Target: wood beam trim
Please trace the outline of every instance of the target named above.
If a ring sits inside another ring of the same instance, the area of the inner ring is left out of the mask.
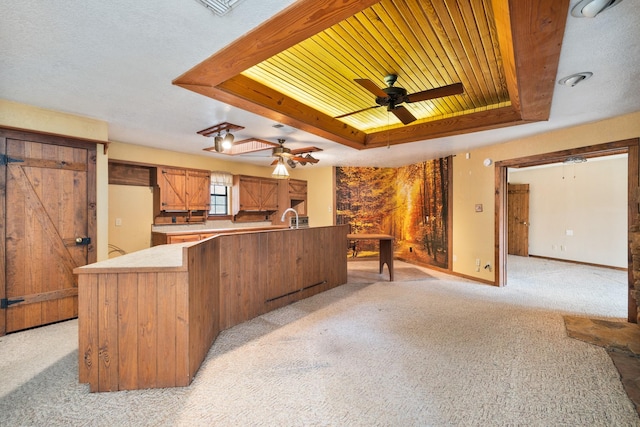
[[[216,86],[255,65],[336,24],[361,11],[379,2],[381,0],[299,0],[273,17],[205,60],[174,80],[172,84],[181,85],[203,85]]]
[[[517,84],[521,115],[524,120],[533,121],[548,120],[549,116],[562,43],[570,0],[509,0],[509,12],[513,42],[513,48],[515,60]],[[501,0],[497,0],[493,2],[500,9]]]
[[[501,108],[447,118],[393,129],[392,132],[386,131],[381,131],[369,134],[366,140],[366,148],[372,148],[390,145],[394,145],[455,135],[510,126],[517,124],[523,124],[528,122],[521,119],[519,113],[509,106]]]
[[[581,156],[587,158],[618,154],[628,152],[629,147],[637,146],[640,140],[636,137],[631,139],[621,140],[608,143],[587,146],[574,148],[548,153],[537,154],[513,159],[497,161],[496,164],[504,167],[515,168],[536,166],[550,163],[561,162],[568,157],[575,156]]]
[[[303,104],[296,100],[266,86],[254,81],[243,75],[239,75],[228,80],[216,87],[193,85],[178,85],[184,88],[245,110],[271,119],[277,122],[285,124],[353,148],[360,149],[364,148],[366,134],[359,130]]]
[[[511,27],[511,19],[509,11],[509,0],[492,0],[492,7],[495,23],[495,30],[497,34],[501,59],[503,66],[507,89],[510,97],[511,104],[516,111],[520,111],[520,99],[518,89],[516,66]]]

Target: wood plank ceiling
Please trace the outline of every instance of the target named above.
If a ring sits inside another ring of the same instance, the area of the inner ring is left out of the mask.
[[[348,0],[299,0],[278,15],[177,78],[174,84],[334,141],[359,149],[409,142],[548,119],[569,0]],[[369,79],[382,89],[386,86],[383,77],[388,74],[398,74],[397,85],[413,93],[461,82],[465,88],[462,94],[403,105],[418,119],[405,126],[384,107],[370,109],[338,119],[334,117],[375,106],[375,96],[353,80]]]

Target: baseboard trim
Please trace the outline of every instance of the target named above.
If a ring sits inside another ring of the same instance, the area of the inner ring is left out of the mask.
[[[533,258],[544,259],[555,261],[565,262],[570,263],[584,265],[597,267],[611,269],[621,271],[628,271],[628,268],[612,266],[605,265],[601,264],[591,263],[579,261],[563,259],[551,257],[530,254],[529,257]]]
[[[487,280],[467,275],[453,271],[451,269],[439,267],[425,263],[421,263],[399,257],[394,257],[394,259],[422,267],[437,271],[454,276],[462,278],[476,282],[489,285],[496,286],[494,281]]]

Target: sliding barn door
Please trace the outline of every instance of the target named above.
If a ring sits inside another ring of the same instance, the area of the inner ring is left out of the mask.
[[[73,273],[74,268],[95,261],[95,145],[87,146],[60,145],[27,139],[27,133],[23,139],[2,138],[2,173],[5,186],[4,205],[4,245],[5,257],[4,292],[1,311],[6,329],[1,334],[77,317],[77,283]]]

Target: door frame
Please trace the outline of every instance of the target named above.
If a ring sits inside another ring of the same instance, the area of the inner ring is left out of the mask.
[[[635,299],[632,294],[634,290],[633,271],[633,255],[631,251],[631,231],[640,225],[639,217],[640,211],[640,171],[640,138],[633,138],[624,140],[589,146],[499,161],[495,162],[495,278],[494,285],[499,286],[507,286],[507,250],[506,246],[507,232],[507,176],[508,168],[526,167],[561,162],[572,156],[580,156],[588,158],[617,154],[628,154],[628,237],[627,242],[628,264],[628,322],[637,323],[638,307]]]
[[[57,145],[86,149],[88,150],[89,160],[87,166],[87,235],[94,243],[87,248],[87,260],[88,264],[97,262],[97,168],[96,164],[97,154],[97,147],[100,143],[96,141],[61,136],[6,128],[0,127],[0,153],[6,153],[7,139],[26,140],[44,144]],[[6,236],[6,173],[0,173],[0,299],[6,298],[6,252],[5,248]],[[6,335],[6,310],[0,310],[0,336]]]

